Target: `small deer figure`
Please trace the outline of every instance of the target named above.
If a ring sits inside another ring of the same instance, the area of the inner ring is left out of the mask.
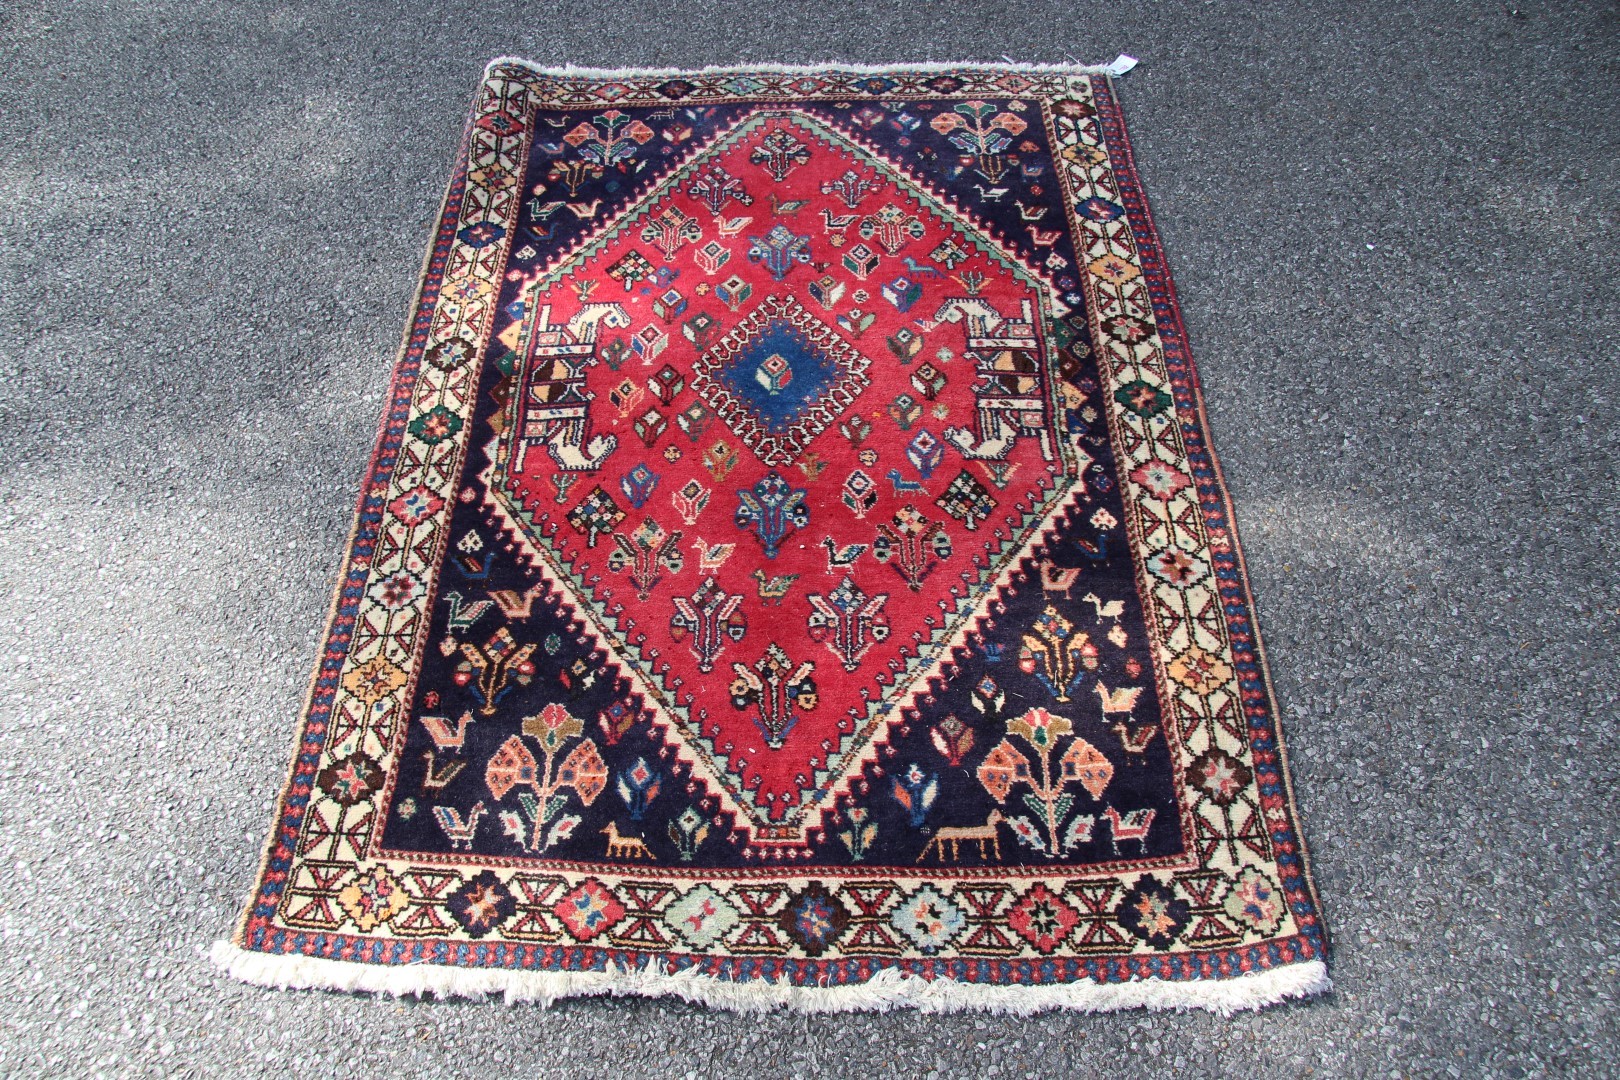
[[[932,849],[942,861],[960,862],[960,844],[965,840],[976,844],[980,859],[987,858],[987,849],[997,861],[1001,858],[997,826],[1004,819],[1000,810],[992,810],[984,825],[939,828],[920,854],[917,861],[921,862]]]
[[[601,832],[607,836],[607,858],[642,859],[651,859],[652,855],[645,842],[639,837],[618,834],[616,823],[611,821]]]

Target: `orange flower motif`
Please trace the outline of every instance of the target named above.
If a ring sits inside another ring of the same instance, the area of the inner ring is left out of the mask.
[[[1168,670],[1171,677],[1197,694],[1207,696],[1227,683],[1234,675],[1233,669],[1221,658],[1197,646],[1192,646],[1173,661]]]

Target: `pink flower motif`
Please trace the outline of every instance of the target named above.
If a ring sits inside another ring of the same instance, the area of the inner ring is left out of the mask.
[[[1167,501],[1180,491],[1190,486],[1191,480],[1187,475],[1164,462],[1155,460],[1140,466],[1129,474],[1131,480],[1145,489],[1151,496]]]

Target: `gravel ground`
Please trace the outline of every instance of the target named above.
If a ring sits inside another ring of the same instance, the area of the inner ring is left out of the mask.
[[[0,453],[0,970],[0,1072],[13,1075],[670,1076],[1552,1076],[1606,1073],[1616,1060],[1617,856],[1617,464],[1620,19],[1613,4],[1279,4],[782,2],[470,4],[20,3],[0,8]],[[1108,59],[1123,49],[1144,59],[1120,90],[1184,303],[1246,543],[1334,951],[1332,996],[1227,1021],[1207,1015],[738,1017],[674,1003],[580,1001],[538,1010],[251,989],[216,976],[205,956],[248,892],[428,229],[483,61],[507,52],[551,62],[672,66],[756,60]]]

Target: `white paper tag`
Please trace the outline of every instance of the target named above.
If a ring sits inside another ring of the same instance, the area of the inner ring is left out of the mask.
[[[1122,53],[1113,61],[1105,66],[1110,74],[1116,78],[1125,75],[1140,63],[1136,58]]]

